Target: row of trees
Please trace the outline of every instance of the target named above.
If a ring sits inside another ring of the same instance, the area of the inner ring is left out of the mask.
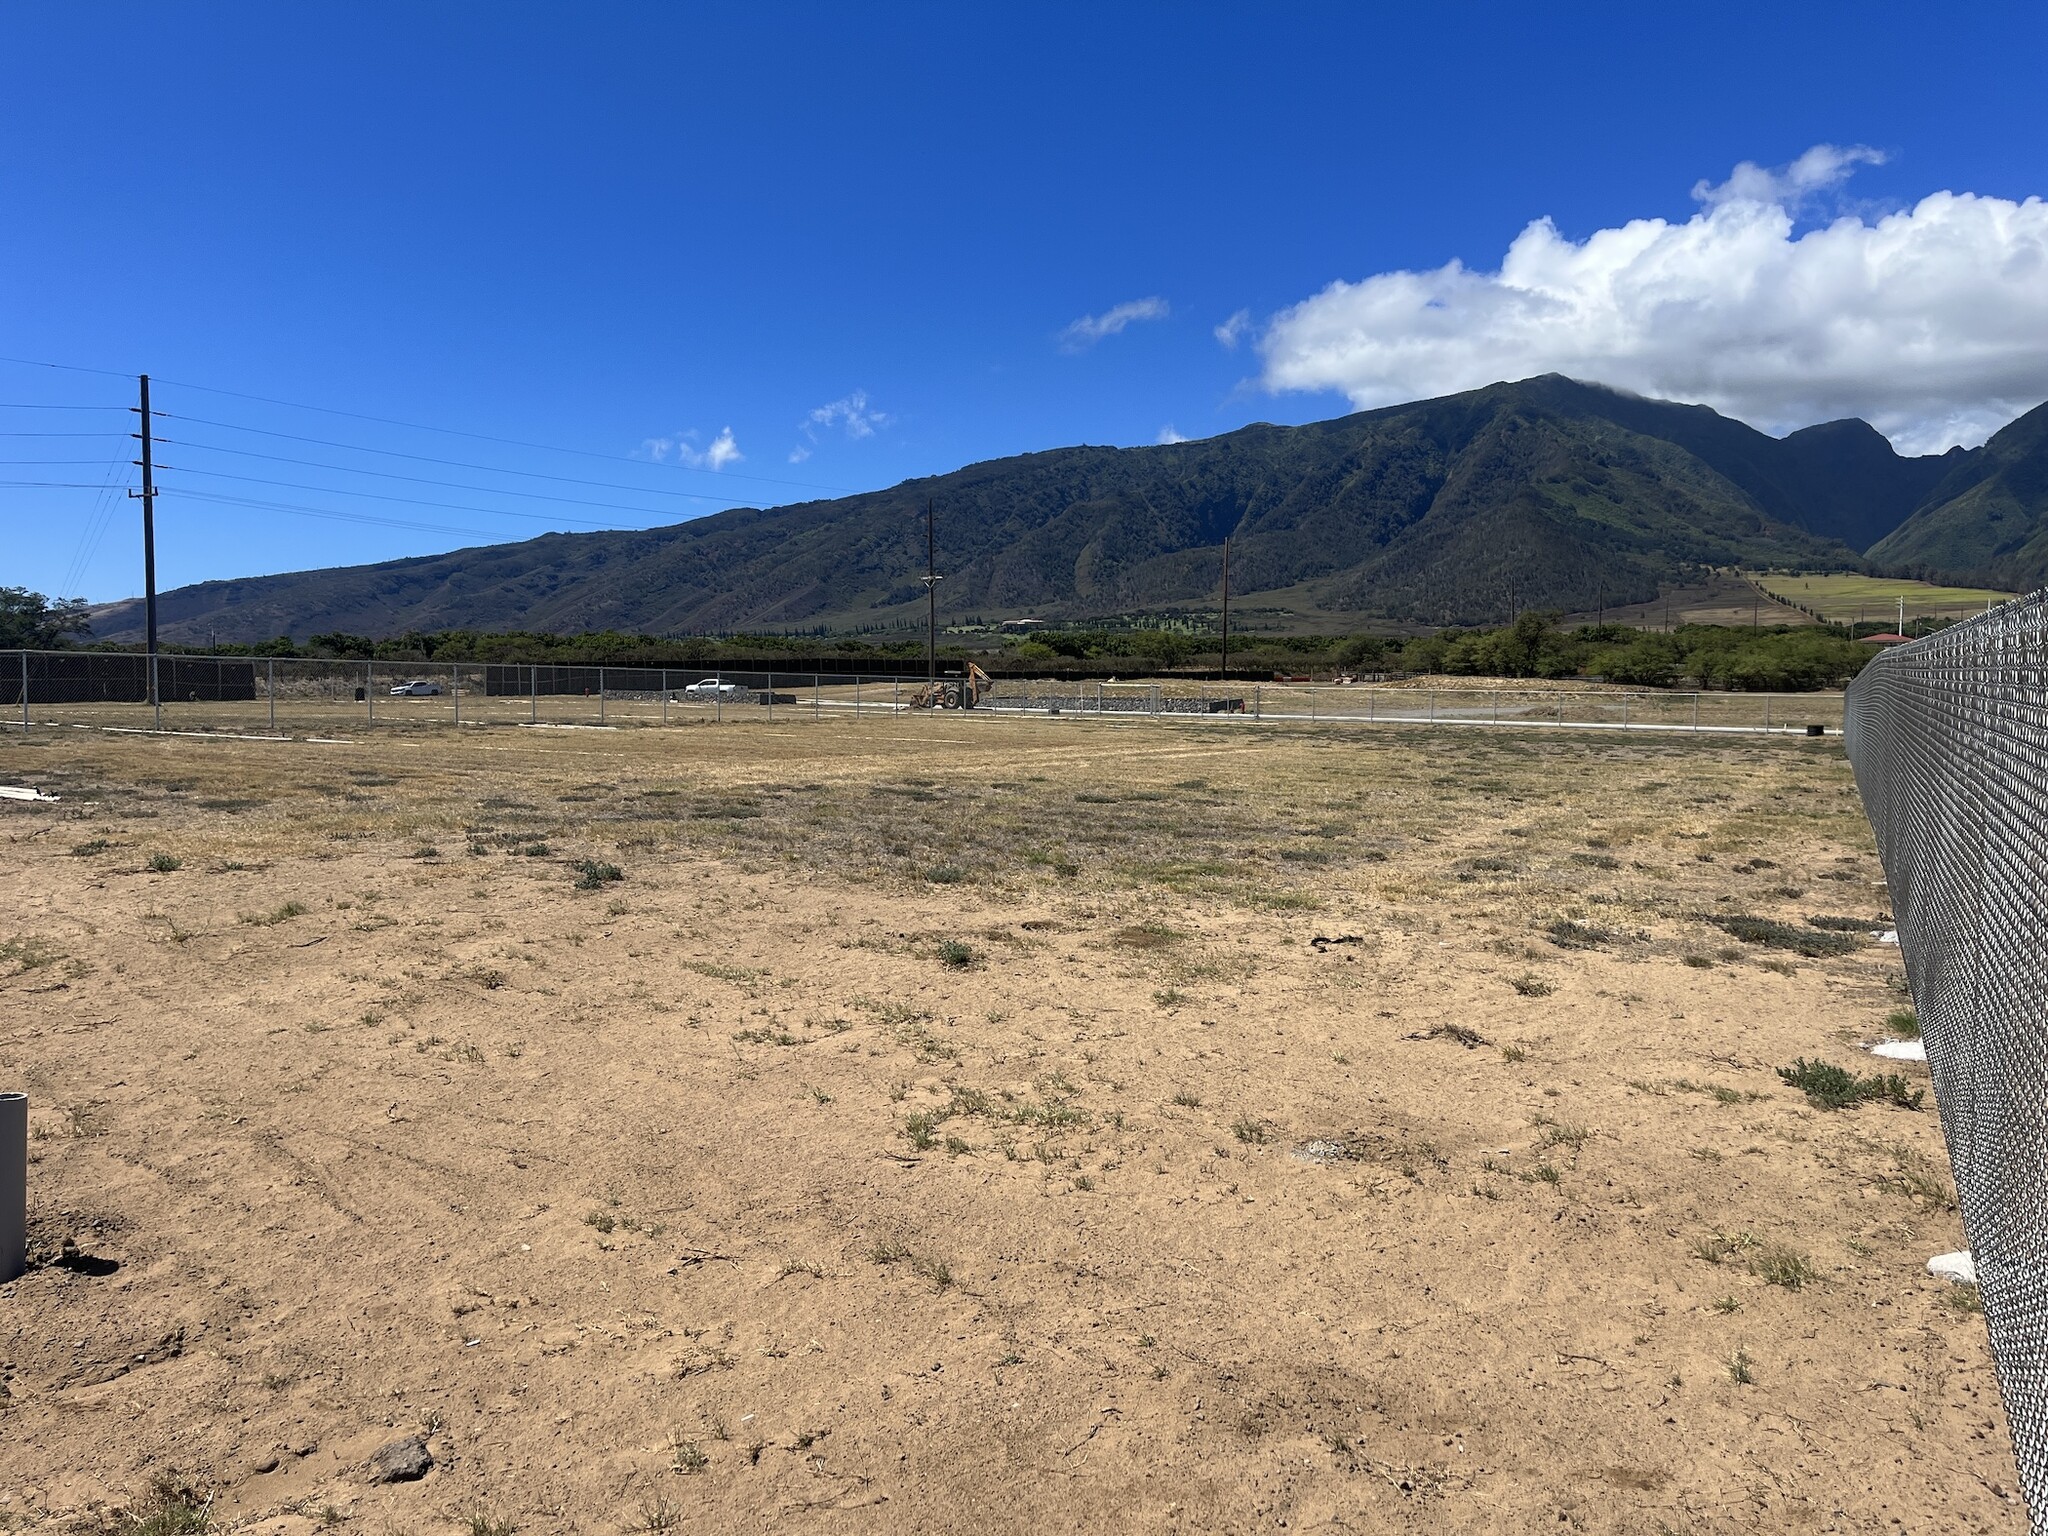
[[[1557,626],[1557,615],[1531,612],[1500,628],[1444,631],[1406,638],[1375,635],[1247,635],[1232,641],[1232,667],[1293,671],[1305,666],[1358,671],[1536,678],[1594,677],[1644,687],[1692,686],[1791,692],[1844,685],[1874,653],[1835,625],[1757,628],[1687,625],[1668,632],[1646,632],[1618,625]],[[453,630],[407,634],[381,640],[339,632],[217,648],[222,654],[356,660],[680,667],[769,659],[778,654],[843,656],[850,662],[902,662],[923,656],[921,636],[881,643],[813,636],[660,637],[608,631],[571,635]],[[1155,670],[1218,664],[1221,637],[1161,629],[1097,630],[1061,628],[1006,645],[1004,659],[1024,663],[1120,661]],[[52,648],[89,632],[81,600],[51,601],[24,588],[0,588],[0,648]],[[941,649],[949,656],[982,654],[950,642]]]
[[[1762,691],[1796,691],[1843,686],[1869,661],[1875,649],[1852,639],[1840,626],[1822,625],[1757,628],[1691,624],[1666,632],[1646,632],[1612,624],[1558,629],[1554,615],[1526,612],[1510,625],[1494,629],[1444,632],[1397,641],[1367,636],[1349,638],[1336,649],[1336,662],[1359,669],[1520,678],[1594,678],[1646,687],[1694,686]]]

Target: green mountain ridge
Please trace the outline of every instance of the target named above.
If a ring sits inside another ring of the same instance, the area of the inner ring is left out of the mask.
[[[1958,460],[1911,516],[1870,549],[1870,563],[1888,572],[2026,592],[2048,583],[2048,404],[2043,404],[2001,429],[1981,448]]]
[[[159,595],[160,631],[171,642],[459,628],[570,631],[610,627],[658,633],[875,625],[922,617],[923,506],[935,502],[942,616],[1093,618],[1217,603],[1222,539],[1231,537],[1233,599],[1283,592],[1306,620],[1492,623],[1530,606],[1580,611],[1644,600],[1712,565],[1847,569],[1977,461],[1970,453],[1903,459],[1864,422],[1828,422],[1778,440],[1707,408],[1647,399],[1551,375],[1300,426],[1257,424],[1205,440],[1126,449],[1082,446],[1017,455],[839,500],[730,511],[650,531],[564,534],[354,567],[201,583]],[[141,604],[131,601],[95,611],[95,634],[115,640],[139,638]]]

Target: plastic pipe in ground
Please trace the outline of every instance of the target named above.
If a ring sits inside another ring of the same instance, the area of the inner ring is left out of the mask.
[[[24,1093],[0,1093],[0,1284],[12,1281],[24,1272],[26,1261],[26,1182],[28,1131],[27,1118],[28,1098]]]

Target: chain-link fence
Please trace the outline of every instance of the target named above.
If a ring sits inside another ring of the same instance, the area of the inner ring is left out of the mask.
[[[1878,657],[1849,688],[1844,740],[1884,864],[1902,952],[1920,1024],[2015,1449],[2018,1471],[2036,1532],[2048,1532],[2048,590]]]
[[[1805,733],[1812,729],[1839,730],[1841,694],[1776,694],[1542,687],[1472,687],[1426,679],[1393,685],[1214,682],[1186,679],[1121,681],[1032,680],[1000,678],[979,707],[1000,711],[1090,715],[1227,716],[1270,721],[1357,724],[1511,725],[1672,731]]]
[[[11,723],[303,736],[366,729],[493,724],[570,727],[851,718],[919,712],[925,681],[903,673],[325,660],[165,655],[150,659],[129,652],[0,652],[0,720]],[[1168,678],[1136,681],[1001,678],[983,692],[975,712],[996,715],[1192,718],[1296,723],[1539,726],[1603,730],[1799,733],[1839,727],[1842,697],[1654,690],[1460,687],[1424,680],[1398,684],[1302,684]]]

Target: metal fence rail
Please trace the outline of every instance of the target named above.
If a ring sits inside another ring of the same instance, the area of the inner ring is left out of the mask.
[[[736,669],[159,656],[153,695],[147,658],[127,652],[0,652],[0,724],[305,736],[347,731],[488,725],[571,726],[669,725],[754,719],[785,722],[909,714],[925,683],[921,675],[887,671],[828,673]],[[1542,727],[1605,731],[1798,734],[1838,728],[1842,696],[1581,688],[1473,687],[1436,679],[1381,684],[1215,681],[1181,677],[1129,681],[999,678],[973,713],[977,716],[1141,717],[1287,724]]]
[[[2048,1533],[2048,589],[1881,656],[1850,686],[1845,705],[1845,744],[1883,859],[1903,955],[1923,1036],[2033,1530]]]

